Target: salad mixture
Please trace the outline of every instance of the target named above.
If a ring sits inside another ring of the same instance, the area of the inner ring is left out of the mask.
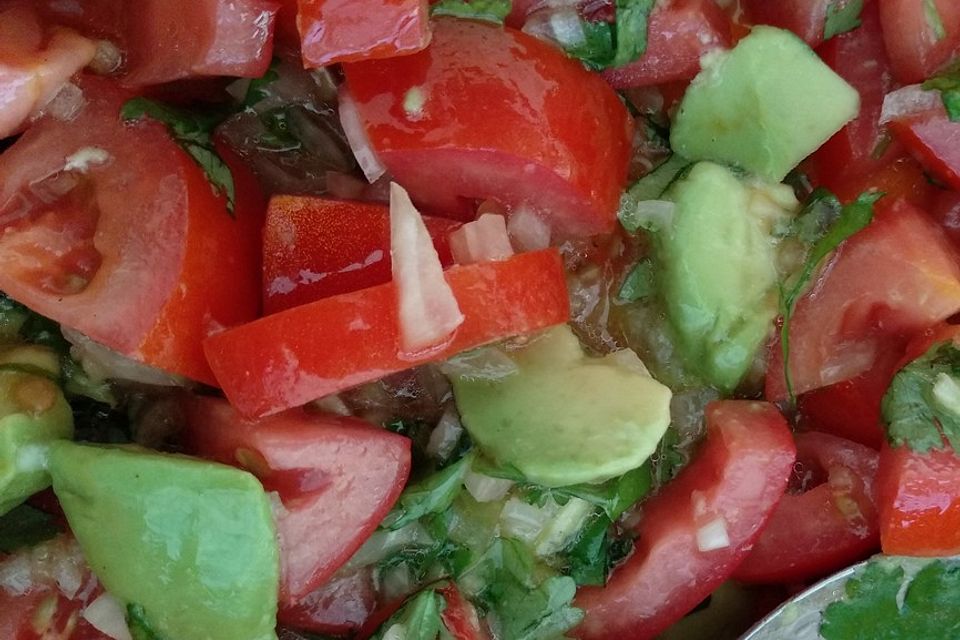
[[[378,640],[735,639],[778,604],[822,577],[879,553],[820,617],[824,640],[960,638],[960,496],[960,4],[953,0],[107,0],[0,0],[0,638],[7,640]],[[895,556],[936,558],[918,567]]]

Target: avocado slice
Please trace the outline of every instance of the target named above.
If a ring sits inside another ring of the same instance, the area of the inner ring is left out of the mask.
[[[743,182],[731,170],[713,163],[703,162],[696,165],[665,194],[676,204],[671,222],[655,234],[655,254],[659,269],[660,288],[668,320],[676,335],[678,349],[684,360],[710,384],[725,392],[733,391],[750,367],[757,350],[770,334],[778,311],[777,282],[777,250],[774,230],[788,220],[799,204],[788,186]]]
[[[223,465],[177,455],[162,454],[135,447],[109,447],[60,442],[51,446],[49,466],[54,488],[73,531],[91,567],[109,593],[141,612],[146,623],[162,637],[180,640],[274,640],[279,578],[279,551],[270,503],[259,482],[249,473]]]
[[[713,54],[688,89],[677,112],[671,134],[671,146],[679,154],[691,160],[710,160],[735,165],[775,182],[781,181],[789,172],[858,114],[860,94],[828,67],[802,40],[790,32],[767,26],[758,26],[731,51]]]
[[[49,486],[50,478],[46,470],[46,445],[58,439],[72,439],[74,431],[72,412],[59,387],[51,378],[59,373],[59,361],[51,351],[43,347],[20,345],[0,351],[0,515],[7,513],[35,493]]]
[[[588,357],[567,325],[550,329],[522,350],[510,354],[517,364],[518,372],[497,380],[469,378],[455,375],[450,378],[464,425],[481,450],[500,464],[513,466],[531,481],[551,488],[582,483],[599,483],[641,466],[653,452],[669,424],[670,390],[653,379],[633,352],[621,352],[604,357]]]

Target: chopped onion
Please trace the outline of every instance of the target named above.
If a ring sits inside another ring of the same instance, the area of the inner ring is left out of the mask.
[[[118,46],[109,40],[100,40],[96,42],[96,52],[93,58],[88,64],[88,69],[94,73],[100,75],[109,75],[119,70],[123,61],[122,53]]]
[[[514,254],[507,231],[506,221],[503,216],[495,214],[485,213],[474,221],[464,224],[449,235],[449,240],[451,251],[456,262],[462,265],[490,261],[503,260]]]
[[[551,238],[551,229],[544,219],[532,209],[528,207],[518,207],[511,212],[507,224],[507,231],[517,251],[534,251],[544,249],[550,246]]]
[[[446,409],[431,434],[426,447],[427,455],[435,459],[446,460],[453,454],[463,434],[464,430],[455,407],[452,403]]]
[[[559,7],[540,10],[529,14],[522,30],[527,33],[540,39],[557,43],[566,48],[575,47],[582,44],[586,41],[586,37],[579,12],[575,7]]]
[[[512,481],[500,478],[496,478],[482,474],[476,473],[471,470],[466,473],[464,477],[464,484],[467,490],[476,501],[481,503],[499,501],[505,497],[513,485]]]
[[[514,537],[526,543],[532,543],[538,538],[557,511],[555,503],[549,500],[545,506],[539,508],[516,498],[510,498],[504,506],[499,517],[502,533],[510,537]]]
[[[95,381],[99,381],[111,379],[128,381],[157,386],[187,386],[190,382],[184,378],[141,363],[114,351],[82,334],[66,327],[62,327],[63,336],[72,344],[71,354],[81,365],[86,373]]]
[[[43,107],[42,113],[62,122],[70,122],[76,117],[87,103],[85,96],[79,86],[69,82],[64,84],[50,102]]]
[[[698,549],[702,552],[712,551],[725,548],[730,546],[730,541],[725,522],[722,518],[718,517],[697,528],[696,537]]]
[[[676,205],[672,202],[659,200],[638,201],[630,215],[631,221],[635,226],[652,231],[656,231],[665,229],[671,226]]]
[[[393,280],[396,284],[401,355],[416,355],[444,343],[465,319],[451,288],[444,278],[443,267],[421,215],[413,205],[406,191],[398,185],[391,183],[390,215],[391,227],[391,249]]]
[[[542,557],[553,555],[567,547],[575,538],[594,513],[595,509],[594,505],[582,499],[573,497],[569,499],[556,515],[549,520],[546,526],[536,540],[535,549],[536,554]]]
[[[335,394],[317,400],[312,403],[313,407],[325,413],[341,416],[351,416],[352,413],[350,409],[340,396]]]
[[[458,354],[440,365],[440,369],[446,376],[455,376],[474,381],[482,380],[493,381],[499,380],[515,374],[519,372],[519,368],[515,361],[499,347],[489,346],[475,349]]]
[[[82,616],[93,627],[105,635],[116,640],[133,640],[127,624],[123,608],[117,600],[107,593],[103,593],[83,610]]]
[[[955,378],[945,373],[941,372],[936,379],[932,391],[936,403],[956,416],[960,416],[960,385]]]
[[[924,90],[920,84],[903,87],[887,94],[884,98],[879,123],[883,125],[902,117],[918,113],[942,108],[942,102],[939,92]]]
[[[339,98],[339,112],[341,125],[356,159],[368,181],[373,183],[386,173],[386,168],[382,163],[373,148],[362,122],[356,104],[346,89],[342,89]]]

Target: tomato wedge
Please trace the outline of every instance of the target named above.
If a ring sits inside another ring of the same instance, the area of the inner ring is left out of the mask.
[[[507,260],[451,268],[445,276],[466,319],[449,344],[440,349],[406,359],[400,357],[395,284],[390,283],[329,298],[282,312],[211,337],[206,343],[206,353],[220,383],[231,403],[245,416],[254,417],[276,413],[413,366],[447,358],[459,352],[513,336],[525,334],[565,322],[570,314],[564,274],[559,254],[553,249],[517,255]]]
[[[657,4],[650,17],[647,48],[644,54],[635,62],[603,72],[603,77],[616,88],[644,86],[691,79],[700,71],[700,61],[703,55],[715,49],[729,48],[732,44],[730,22],[726,14],[714,0],[671,0]]]
[[[451,583],[443,587],[439,591],[445,602],[445,607],[441,615],[443,624],[454,640],[490,640],[490,634],[482,627],[475,607],[462,594],[455,584]]]
[[[611,231],[626,178],[632,138],[632,121],[615,92],[600,79],[552,45],[511,29],[469,20],[443,19],[435,20],[433,41],[426,50],[412,55],[343,65],[347,85],[372,147],[395,180],[427,211],[473,217],[475,201],[493,199],[510,209],[527,205],[542,212],[558,231],[579,236]]]
[[[951,122],[943,109],[937,111],[915,114],[890,122],[889,127],[898,140],[902,142],[925,168],[934,176],[955,190],[960,189],[960,123]]]
[[[385,283],[391,279],[389,208],[381,204],[333,200],[306,196],[275,196],[270,200],[264,234],[264,257],[263,268],[264,312],[269,314],[327,297]],[[459,223],[441,218],[423,217],[444,267],[453,264],[448,238],[449,233],[458,227]]]
[[[878,0],[884,37],[896,79],[905,84],[918,83],[928,78],[957,55],[960,44],[960,5],[954,0]]]
[[[960,311],[960,270],[955,252],[940,229],[921,211],[905,201],[885,198],[877,203],[875,219],[868,227],[844,243],[824,267],[810,291],[798,301],[792,321],[790,337],[790,362],[794,391],[799,394],[852,378],[874,366],[879,351],[891,338],[911,335]],[[781,349],[777,343],[772,350],[766,381],[766,397],[774,402],[787,398]]]
[[[334,575],[328,582],[295,603],[281,603],[278,613],[278,621],[286,626],[315,633],[336,636],[349,636],[361,629],[374,612],[377,602],[373,571],[369,566],[358,570]]]
[[[167,0],[140,0],[135,11],[126,11],[127,71],[122,81],[130,86],[153,85],[191,77],[219,75],[258,78],[266,72],[272,58],[274,22],[278,6],[269,0],[193,0],[189,2],[171,2]]]
[[[336,63],[388,57],[413,53],[426,47],[430,40],[429,10],[427,0],[300,0],[298,24],[301,37],[301,50],[305,67],[321,67]]]
[[[573,631],[576,637],[586,640],[652,639],[695,607],[733,572],[746,555],[784,493],[797,453],[787,423],[772,404],[746,401],[723,401],[709,405],[706,412],[707,436],[705,443],[690,465],[643,506],[643,518],[636,529],[637,539],[634,554],[614,572],[605,588],[582,588],[574,602],[586,612],[583,623]],[[728,544],[722,545],[703,532],[720,528]]]
[[[824,433],[809,432],[796,435],[798,465],[791,483],[791,489],[780,502],[746,560],[737,568],[734,579],[755,583],[799,583],[819,577],[848,565],[868,555],[880,546],[874,480],[877,472],[879,453],[865,446]]]
[[[281,550],[281,602],[293,604],[324,583],[361,545],[385,516],[402,491],[410,469],[410,440],[357,419],[309,414],[297,411],[278,415],[259,422],[244,420],[224,400],[197,397],[186,402],[187,440],[190,450],[223,463],[243,466],[259,477],[267,490],[277,491],[283,504],[277,524]]]
[[[104,80],[84,79],[83,86],[87,102],[82,112],[67,123],[48,115],[30,128],[0,159],[0,289],[32,309],[116,351],[150,365],[206,383],[215,383],[200,345],[209,331],[256,318],[260,299],[259,230],[262,218],[250,174],[236,170],[238,205],[235,219],[227,213],[224,199],[215,195],[200,167],[171,140],[163,126],[147,120],[125,125],[119,119],[120,106],[129,96]]]

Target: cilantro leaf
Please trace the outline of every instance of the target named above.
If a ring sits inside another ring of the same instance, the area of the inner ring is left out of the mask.
[[[828,606],[824,613],[819,632],[827,640],[951,640],[960,636],[960,567],[957,563],[938,560],[929,562],[910,579],[903,567],[889,560],[875,560],[867,565],[862,573],[848,581],[845,588],[845,598]]]
[[[598,515],[589,522],[580,533],[579,537],[563,552],[568,562],[566,573],[574,579],[577,585],[589,585],[600,586],[605,584],[609,569],[609,556],[610,546],[609,531],[612,524],[611,520],[604,515]]]
[[[581,21],[584,39],[576,44],[564,45],[568,54],[579,59],[587,66],[595,70],[623,66],[638,59],[646,50],[648,38],[648,23],[650,14],[657,0],[615,0],[616,19],[613,24],[601,21]]]
[[[860,16],[864,5],[864,0],[833,0],[827,8],[824,30],[824,40],[828,40],[834,36],[854,30],[861,25]]]
[[[51,515],[27,505],[20,505],[7,513],[0,518],[0,552],[11,553],[21,548],[30,547],[50,539],[59,534],[62,530]]]
[[[152,625],[147,621],[145,610],[141,605],[133,604],[127,605],[127,621],[131,636],[133,640],[168,640],[152,627]]]
[[[214,149],[212,134],[214,129],[224,118],[221,114],[207,112],[199,113],[173,107],[138,96],[126,102],[121,109],[121,118],[126,121],[133,121],[145,118],[150,118],[166,125],[172,137],[194,160],[203,169],[214,192],[226,198],[228,212],[233,214],[235,205],[235,187],[232,174],[226,164]]]
[[[896,374],[882,402],[881,408],[884,421],[887,425],[889,441],[896,446],[907,446],[920,453],[944,447],[944,437],[956,451],[960,450],[960,352],[951,341],[935,345],[922,356],[909,364]]]
[[[651,459],[652,465],[652,482],[654,487],[661,487],[674,478],[688,461],[687,457],[681,444],[680,431],[675,427],[670,425],[658,444],[656,451]]]
[[[440,513],[448,509],[463,487],[463,480],[472,460],[472,455],[468,454],[455,463],[406,488],[398,501],[397,505],[380,526],[390,530],[396,530],[413,522],[428,514]]]
[[[619,477],[600,484],[582,484],[553,490],[571,497],[580,498],[602,509],[609,519],[615,520],[649,492],[652,482],[651,470],[648,463]]]
[[[636,264],[624,280],[618,292],[618,297],[621,301],[628,302],[635,302],[649,297],[655,292],[655,279],[654,268],[652,262],[648,260],[643,260]]]
[[[864,193],[852,203],[841,208],[835,220],[831,220],[831,212],[836,210],[836,197],[823,190],[814,194],[797,221],[799,238],[811,245],[799,274],[790,286],[781,288],[780,304],[783,321],[781,332],[781,344],[787,388],[790,398],[794,399],[789,360],[789,334],[792,315],[797,301],[805,291],[823,260],[834,251],[847,239],[866,227],[873,219],[873,206],[883,194],[875,192]]]
[[[929,79],[922,84],[923,89],[929,91],[940,91],[941,98],[949,119],[953,122],[960,122],[960,65],[954,64],[949,67],[942,73]]]
[[[431,6],[431,16],[452,16],[463,18],[483,20],[502,24],[513,8],[511,0],[441,0]]]
[[[373,638],[380,639],[387,637],[402,637],[406,640],[436,640],[440,632],[442,624],[441,614],[445,607],[445,600],[431,588],[420,592],[408,601],[385,623],[381,626],[379,631]],[[403,630],[401,634],[394,636],[388,632],[396,625],[400,625]]]

